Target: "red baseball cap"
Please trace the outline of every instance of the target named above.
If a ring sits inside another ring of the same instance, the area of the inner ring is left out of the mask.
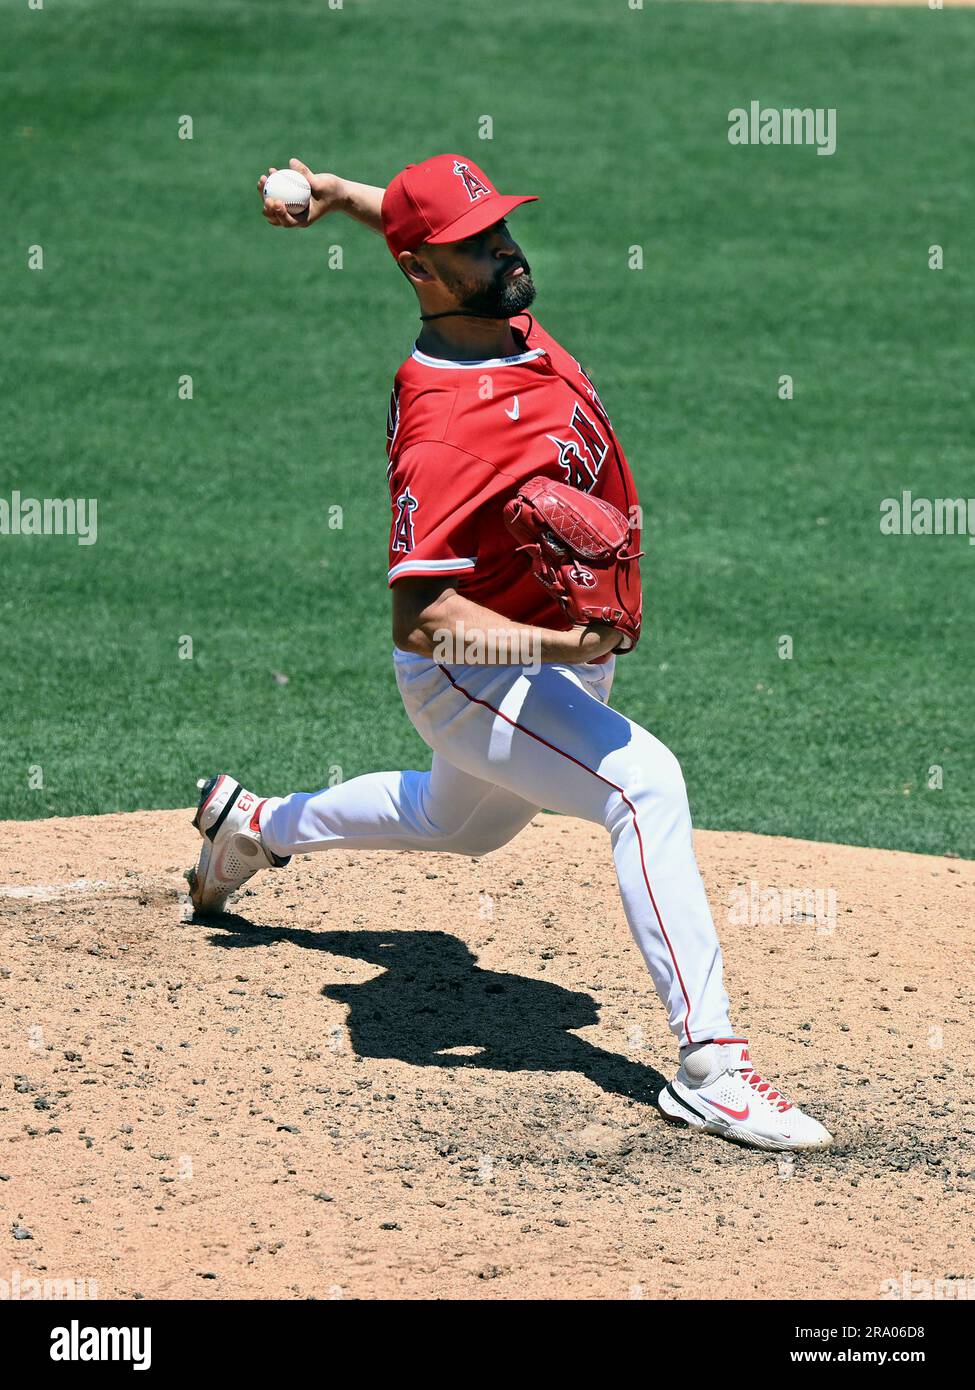
[[[444,154],[408,166],[393,178],[384,193],[381,210],[383,231],[389,248],[395,258],[402,250],[413,250],[422,243],[442,244],[461,240],[489,227],[522,203],[536,200],[537,195],[501,195],[481,169],[469,159],[457,154]]]

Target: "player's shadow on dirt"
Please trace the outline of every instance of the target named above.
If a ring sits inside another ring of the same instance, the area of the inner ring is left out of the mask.
[[[313,931],[256,927],[236,915],[224,915],[219,923],[234,935],[210,937],[214,944],[234,948],[258,946],[284,940],[302,947],[363,960],[383,967],[383,972],[360,984],[334,983],[323,986],[321,995],[348,1005],[347,1027],[353,1049],[359,1056],[402,1060],[419,1066],[472,1067],[512,1071],[570,1071],[582,1074],[606,1091],[649,1102],[666,1081],[655,1069],[598,1047],[570,1032],[598,1022],[597,1005],[589,994],[525,976],[482,969],[461,940],[443,931]]]

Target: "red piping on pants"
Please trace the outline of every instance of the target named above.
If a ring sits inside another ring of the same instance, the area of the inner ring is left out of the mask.
[[[636,809],[621,787],[565,751],[520,724],[486,701],[472,695],[455,680],[444,666],[438,664],[441,671],[456,690],[472,703],[484,707],[513,727],[586,771],[617,792],[630,812],[639,845],[641,867],[648,895],[662,935],[670,955],[686,1006],[684,1029],[689,1045],[694,1042],[687,1025],[691,1009],[689,997],[668,935],[665,928],[650,885],[646,865],[643,841],[637,818]]]

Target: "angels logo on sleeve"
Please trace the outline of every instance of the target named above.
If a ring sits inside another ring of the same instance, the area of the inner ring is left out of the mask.
[[[414,548],[415,542],[414,533],[413,512],[419,507],[419,503],[408,488],[396,498],[396,504],[398,513],[394,526],[390,550],[408,552]]]

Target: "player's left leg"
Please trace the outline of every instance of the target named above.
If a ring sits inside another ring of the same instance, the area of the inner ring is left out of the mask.
[[[424,740],[456,767],[551,810],[597,822],[608,829],[626,916],[681,1045],[690,1046],[703,1039],[733,1036],[723,984],[720,948],[693,850],[690,814],[681,769],[675,756],[651,733],[608,706],[613,664],[548,665],[538,668],[439,665],[428,661],[397,661],[397,675],[408,713]]]
[[[719,944],[693,849],[690,813],[680,765],[670,750],[641,726],[606,705],[611,672],[594,665],[545,666],[540,669],[440,666],[432,662],[399,663],[399,681],[411,720],[428,743],[461,768],[553,810],[603,824],[609,832],[625,913],[681,1046],[681,1069],[657,1101],[667,1117],[766,1149],[820,1148],[833,1142],[826,1128],[785,1099],[751,1064],[746,1040],[736,1035],[730,1025]]]

